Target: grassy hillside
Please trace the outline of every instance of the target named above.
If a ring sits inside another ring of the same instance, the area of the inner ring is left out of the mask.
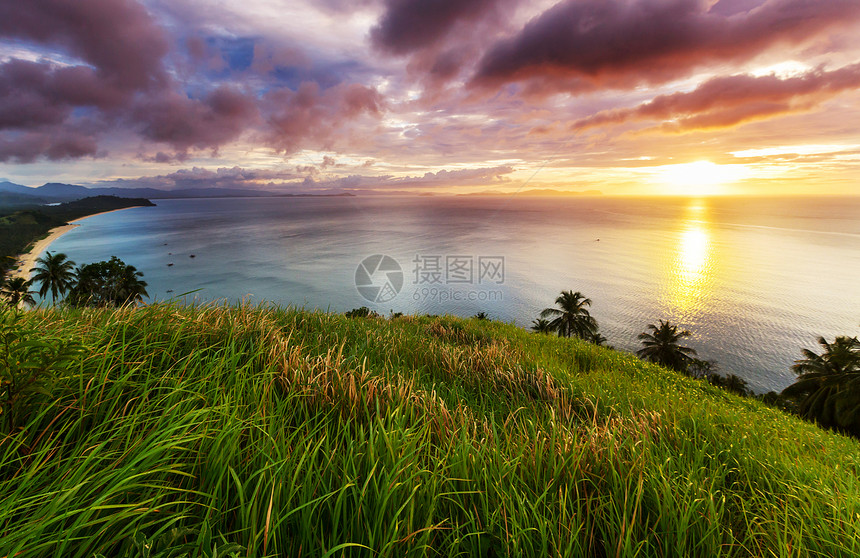
[[[0,333],[0,370],[21,379],[49,369],[54,380],[13,386],[21,396],[4,406],[0,444],[0,556],[314,556],[829,556],[860,556],[859,443],[623,354],[573,340],[535,335],[505,324],[450,318],[357,318],[286,310],[156,305],[135,310],[33,311],[16,318],[7,312]]]

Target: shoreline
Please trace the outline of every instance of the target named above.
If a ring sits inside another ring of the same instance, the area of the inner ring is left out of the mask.
[[[15,268],[8,271],[7,276],[10,279],[21,277],[25,279],[29,279],[32,272],[36,265],[36,261],[40,255],[48,249],[53,242],[68,232],[80,226],[79,222],[89,218],[141,206],[133,206],[131,207],[122,208],[91,214],[74,220],[65,225],[54,228],[48,231],[48,235],[44,238],[36,241],[28,252],[20,254],[16,257]]]

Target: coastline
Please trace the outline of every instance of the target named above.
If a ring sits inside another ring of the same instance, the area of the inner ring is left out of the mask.
[[[65,225],[51,229],[46,237],[35,242],[32,247],[28,252],[18,255],[16,259],[16,267],[8,272],[8,279],[22,277],[25,279],[29,279],[32,272],[36,265],[36,261],[41,254],[48,249],[51,244],[66,233],[81,225],[77,223],[86,219],[97,216],[118,211],[122,211],[132,207],[128,207],[91,214],[74,220]]]

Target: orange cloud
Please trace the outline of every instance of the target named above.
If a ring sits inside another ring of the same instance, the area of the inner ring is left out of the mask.
[[[652,120],[665,121],[658,129],[669,132],[682,132],[703,129],[732,127],[749,121],[767,118],[775,115],[807,110],[844,91],[860,87],[860,64],[855,64],[832,71],[826,71],[819,68],[791,78],[780,78],[774,75],[759,76],[739,75],[713,78],[703,83],[692,91],[661,95],[636,107],[603,111],[573,123],[572,129],[580,131],[602,126],[623,124],[631,121]]]

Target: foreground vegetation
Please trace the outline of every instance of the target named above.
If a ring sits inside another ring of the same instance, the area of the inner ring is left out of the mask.
[[[161,304],[138,308],[7,311],[0,319],[0,401],[0,556],[567,556],[857,556],[860,552],[860,455],[857,442],[657,365],[577,339],[536,335],[489,320],[442,317],[357,317],[274,309],[213,307],[191,308]]]
[[[808,349],[801,349],[804,358],[796,361],[792,369],[798,376],[798,380],[780,393],[772,391],[758,396],[750,389],[746,380],[735,374],[720,375],[715,361],[697,359],[696,349],[681,345],[681,341],[693,334],[667,321],[659,320],[659,325],[648,324],[646,331],[637,336],[643,347],[635,352],[640,358],[694,378],[699,379],[743,397],[755,397],[769,405],[803,417],[822,426],[860,439],[860,341],[857,337],[839,336],[831,344],[821,336],[818,341],[824,350],[820,355]],[[534,320],[531,330],[541,334],[557,333],[559,337],[574,337],[605,347],[607,339],[600,334],[598,324],[586,308],[592,301],[579,292],[563,291],[556,299],[557,308],[546,308],[541,313],[541,318]]]
[[[32,278],[28,280],[21,277],[6,279],[0,277],[0,299],[12,308],[32,306],[36,303],[33,288],[39,286],[38,295],[44,298],[50,291],[52,303],[79,307],[84,306],[117,307],[141,302],[148,294],[146,290],[147,282],[142,280],[143,274],[133,266],[127,264],[115,256],[108,260],[82,265],[76,268],[75,263],[62,253],[52,254],[49,250],[45,255],[37,259]]]

